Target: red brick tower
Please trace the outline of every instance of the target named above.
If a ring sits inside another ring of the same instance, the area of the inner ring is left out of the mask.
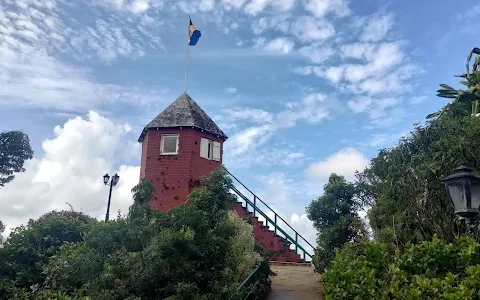
[[[185,203],[193,187],[198,186],[199,180],[202,176],[207,176],[214,170],[222,164],[223,142],[228,138],[222,131],[207,115],[190,96],[185,93],[163,111],[144,128],[138,140],[142,145],[140,180],[144,179],[152,182],[155,189],[156,200],[149,205],[155,210],[166,211]],[[302,262],[299,254],[290,248],[290,243],[284,238],[279,236],[249,211],[239,202],[234,209],[238,214],[251,222],[253,231],[256,241],[263,245],[264,251],[271,253],[268,257],[272,260]]]
[[[222,131],[208,116],[189,95],[185,93],[176,100],[148,124],[143,130],[138,140],[142,145],[142,152],[140,178],[151,181],[155,189],[156,202],[151,204],[152,208],[163,211],[167,211],[178,205],[184,204],[193,187],[198,186],[198,181],[202,176],[206,176],[222,164],[223,142],[228,138]]]

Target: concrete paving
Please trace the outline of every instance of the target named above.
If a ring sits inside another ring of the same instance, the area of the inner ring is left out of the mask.
[[[297,265],[293,264],[289,265],[275,264],[271,264],[272,271],[278,274],[272,277],[272,290],[266,300],[316,300],[321,299],[320,295],[322,288],[322,284],[320,281],[320,276],[318,273],[314,273],[313,267],[302,265]]]

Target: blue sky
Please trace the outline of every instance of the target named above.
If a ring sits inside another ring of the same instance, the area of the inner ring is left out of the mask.
[[[331,172],[337,172],[352,180],[354,170],[363,168],[379,149],[392,146],[412,128],[412,123],[425,120],[426,115],[441,108],[445,102],[434,95],[439,83],[456,84],[455,74],[463,72],[468,52],[478,44],[474,22],[480,15],[480,5],[473,1],[397,1],[291,0],[210,0],[188,1],[154,0],[98,0],[76,1],[52,0],[3,0],[0,5],[0,130],[22,130],[30,135],[36,158],[27,164],[27,172],[0,191],[0,204],[11,208],[0,214],[0,219],[14,226],[53,208],[65,208],[65,202],[94,215],[102,216],[108,191],[101,185],[101,174],[118,171],[122,179],[118,187],[116,207],[125,212],[130,200],[129,190],[138,180],[140,146],[136,141],[144,126],[183,92],[188,15],[202,35],[197,45],[189,48],[188,93],[217,123],[229,137],[225,145],[224,162],[226,166],[284,216],[314,239],[314,231],[302,215],[307,204],[322,192],[323,185]]]

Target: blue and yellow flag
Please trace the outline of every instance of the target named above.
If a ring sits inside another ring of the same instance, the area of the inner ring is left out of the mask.
[[[196,44],[201,36],[201,32],[194,27],[190,18],[189,32],[189,36],[188,45],[192,46],[196,45]]]

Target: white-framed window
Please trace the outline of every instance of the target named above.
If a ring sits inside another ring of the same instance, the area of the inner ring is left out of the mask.
[[[174,155],[178,154],[179,139],[179,135],[177,134],[165,134],[161,136],[160,154],[165,155]]]
[[[221,144],[218,142],[201,137],[200,150],[200,157],[211,160],[220,161],[221,159]]]

